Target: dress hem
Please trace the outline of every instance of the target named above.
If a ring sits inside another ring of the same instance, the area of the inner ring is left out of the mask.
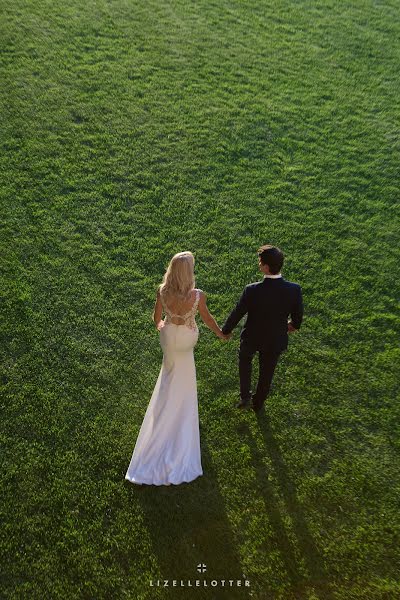
[[[144,481],[134,480],[134,479],[127,476],[125,476],[125,480],[126,480],[133,484],[140,485],[144,484],[145,485],[154,485],[158,486],[167,485],[179,485],[182,483],[189,483],[193,481],[199,477],[203,475],[203,473],[199,473],[199,474],[190,479],[185,479],[181,481],[177,482],[170,481],[168,482],[157,483],[150,481]]]

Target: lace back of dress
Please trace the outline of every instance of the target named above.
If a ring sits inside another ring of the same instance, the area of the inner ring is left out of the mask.
[[[196,297],[192,307],[189,311],[183,315],[179,315],[170,311],[166,305],[161,295],[161,299],[164,310],[166,314],[166,320],[165,318],[166,323],[172,323],[172,318],[175,317],[180,319],[182,325],[186,325],[192,329],[196,330],[197,328],[195,317],[200,296],[199,290],[196,290]]]

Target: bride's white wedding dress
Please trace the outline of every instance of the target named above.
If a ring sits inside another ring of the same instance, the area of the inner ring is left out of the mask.
[[[172,314],[161,298],[166,317],[164,325],[160,331],[160,342],[163,352],[163,359],[159,375],[143,420],[133,453],[125,478],[133,483],[140,484],[167,485],[191,481],[203,474],[201,462],[196,373],[193,350],[198,340],[199,332],[195,318],[201,291],[197,289],[193,307],[184,315]],[[179,317],[182,324],[172,323],[172,317]]]

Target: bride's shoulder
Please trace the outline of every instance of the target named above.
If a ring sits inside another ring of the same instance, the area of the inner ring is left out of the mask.
[[[163,306],[165,305],[166,299],[165,293],[163,288],[158,287],[157,290],[157,300],[160,300]]]

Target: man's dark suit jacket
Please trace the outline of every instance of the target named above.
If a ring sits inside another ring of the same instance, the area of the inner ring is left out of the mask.
[[[261,281],[249,284],[245,288],[236,306],[228,317],[222,328],[224,334],[230,333],[246,313],[248,315],[241,332],[241,343],[247,342],[255,348],[261,347],[278,353],[287,349],[288,343],[288,316],[290,316],[293,325],[297,330],[301,326],[303,315],[303,306],[302,293],[300,285],[287,281],[283,278],[264,278]]]

